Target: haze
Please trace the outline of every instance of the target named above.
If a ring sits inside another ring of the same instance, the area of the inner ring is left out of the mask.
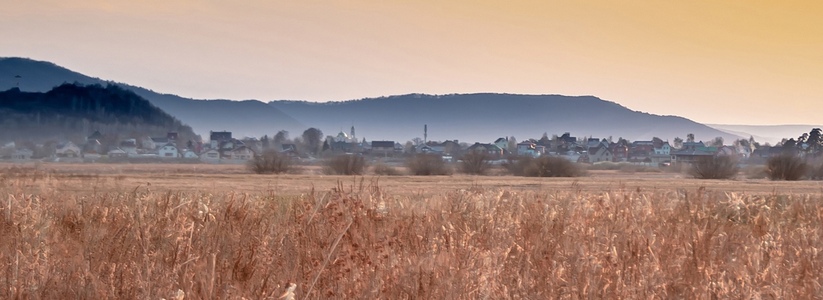
[[[444,94],[478,92],[537,94],[594,95],[637,110],[663,115],[679,115],[704,123],[747,124],[816,124],[823,87],[823,21],[823,1],[807,1],[498,1],[219,1],[10,1],[4,1],[0,10],[0,56],[18,56],[50,61],[81,73],[188,97],[267,100],[284,99],[327,101],[410,93]]]

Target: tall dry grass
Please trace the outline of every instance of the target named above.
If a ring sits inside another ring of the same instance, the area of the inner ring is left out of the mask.
[[[0,212],[0,299],[30,298],[63,299],[91,298],[150,299],[184,297],[188,299],[221,298],[275,299],[281,295],[298,298],[447,299],[566,298],[811,299],[823,295],[823,240],[823,200],[821,195],[752,195],[676,189],[647,192],[623,188],[607,192],[518,192],[477,188],[454,191],[433,197],[397,196],[379,188],[378,182],[341,183],[330,191],[309,191],[296,197],[261,191],[246,193],[156,193],[146,186],[124,188],[115,193],[70,193],[60,188],[40,189],[31,177],[4,177],[0,190],[3,197]]]

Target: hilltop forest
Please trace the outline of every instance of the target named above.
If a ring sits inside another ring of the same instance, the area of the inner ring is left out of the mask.
[[[0,140],[15,140],[24,139],[33,141],[60,140],[66,139],[79,141],[92,132],[98,131],[108,136],[133,137],[148,136],[165,136],[169,131],[178,132],[180,140],[199,140],[190,127],[186,125],[133,92],[114,85],[88,85],[64,84],[43,93],[39,92],[23,92],[15,88],[0,93],[0,133]]]

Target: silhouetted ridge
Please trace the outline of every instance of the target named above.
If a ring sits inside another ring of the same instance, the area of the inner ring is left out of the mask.
[[[0,93],[0,118],[4,130],[0,134],[3,138],[38,137],[47,138],[76,135],[86,135],[92,130],[109,129],[105,131],[137,132],[165,136],[168,131],[176,131],[183,139],[195,139],[195,135],[190,128],[135,93],[114,85],[92,85],[84,86],[72,84],[63,84],[45,93],[35,92],[22,92],[16,88]]]

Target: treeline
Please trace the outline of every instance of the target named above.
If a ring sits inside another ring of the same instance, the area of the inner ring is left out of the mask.
[[[191,128],[134,93],[114,85],[88,85],[64,84],[44,93],[34,92],[22,92],[16,88],[0,93],[0,132],[0,140],[17,140],[21,139],[34,140],[63,139],[80,136],[85,136],[96,130],[105,133],[131,133],[155,136],[165,136],[168,131],[178,132],[179,137],[184,140],[198,140]]]

